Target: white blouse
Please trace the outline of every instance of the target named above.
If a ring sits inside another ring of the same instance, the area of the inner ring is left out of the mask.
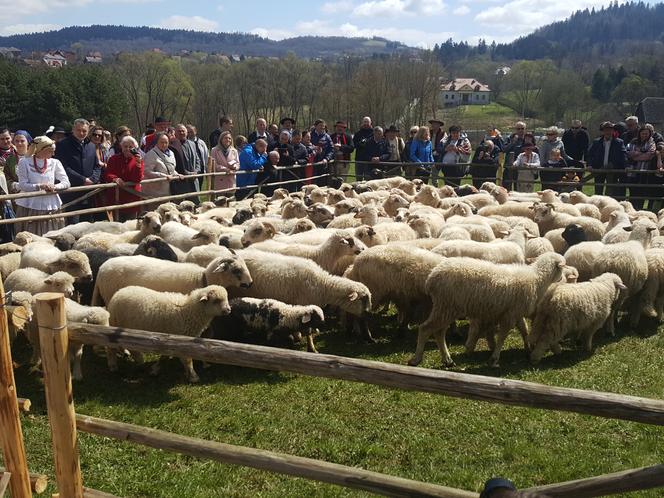
[[[47,160],[47,166],[45,172],[41,173],[35,168],[34,163],[33,156],[27,156],[20,159],[17,165],[17,174],[19,181],[19,185],[21,192],[39,191],[39,185],[44,183],[55,184],[55,190],[63,190],[70,187],[70,182],[62,164],[58,159],[51,158]],[[16,204],[29,209],[48,211],[56,210],[60,208],[62,204],[59,195],[55,194],[28,198],[22,198],[16,199]],[[37,159],[37,165],[43,166],[43,160]]]

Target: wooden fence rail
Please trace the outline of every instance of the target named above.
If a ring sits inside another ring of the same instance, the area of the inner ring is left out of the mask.
[[[206,362],[295,373],[337,379],[361,382],[395,388],[441,394],[456,397],[530,407],[573,412],[664,426],[664,401],[607,393],[549,386],[521,381],[412,367],[331,355],[310,353],[222,341],[76,323],[69,323],[69,334],[72,340],[91,345],[128,349],[134,351],[157,353],[170,356],[189,357]]]

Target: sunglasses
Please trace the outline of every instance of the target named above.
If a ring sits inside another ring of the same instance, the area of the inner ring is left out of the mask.
[[[103,134],[93,134],[92,137],[98,138],[102,138],[103,136]]]
[[[526,129],[525,128],[516,128],[517,131],[521,131]]]

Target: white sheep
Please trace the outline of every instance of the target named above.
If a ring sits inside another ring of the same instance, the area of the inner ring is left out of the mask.
[[[486,206],[478,210],[478,214],[481,216],[490,216],[494,215],[505,216],[521,216],[533,219],[533,214],[531,208],[533,204],[532,202],[519,202],[511,201],[503,204]]]
[[[526,260],[536,258],[541,255],[548,252],[556,252],[551,242],[547,238],[541,237],[527,239],[524,254]]]
[[[307,210],[309,219],[314,222],[318,226],[326,226],[335,217],[334,212],[331,208],[323,203],[313,203]]]
[[[577,224],[582,227],[589,241],[601,240],[605,232],[605,228],[602,222],[594,218],[579,216],[577,217],[556,211],[556,205],[550,204],[536,204],[532,207],[534,215],[534,221],[538,224],[541,234],[546,234],[548,231],[559,228],[563,228],[571,224]]]
[[[214,317],[230,314],[227,291],[219,285],[210,285],[202,288],[193,290],[188,294],[155,291],[147,288],[135,286],[125,287],[114,294],[107,307],[110,314],[110,325],[141,330],[198,337],[207,329]],[[198,382],[199,378],[194,369],[191,358],[181,358],[189,382]],[[157,373],[158,363],[152,372]]]
[[[160,216],[154,212],[146,212],[138,221],[138,230],[130,230],[119,234],[115,234],[106,232],[94,232],[86,234],[76,241],[74,248],[79,250],[94,247],[107,250],[114,245],[120,243],[132,243],[139,244],[147,235],[158,235],[162,225]]]
[[[11,253],[1,256],[0,257],[0,278],[4,281],[7,277],[7,276],[20,267],[21,257],[21,253]]]
[[[432,311],[426,321],[420,325],[416,351],[409,364],[417,365],[421,362],[427,340],[433,335],[436,339],[445,365],[453,365],[445,339],[446,330],[458,317],[467,317],[472,321],[466,345],[466,351],[473,351],[483,325],[498,325],[498,333],[491,357],[492,365],[497,365],[504,340],[513,326],[517,325],[527,347],[528,332],[525,317],[533,315],[537,303],[551,284],[560,280],[565,262],[563,257],[554,253],[547,253],[537,258],[533,265],[497,265],[493,263],[467,258],[451,258],[443,260],[431,273],[426,281],[425,290],[432,300]]]
[[[441,215],[432,213],[420,212],[409,214],[407,221],[408,226],[416,232],[419,238],[435,238],[439,237],[442,230],[445,226],[445,218]]]
[[[11,273],[6,279],[4,283],[5,291],[26,291],[33,295],[42,292],[57,292],[65,294],[65,296],[72,297],[74,290],[74,277],[68,273],[61,271],[50,274],[35,268],[20,268]]]
[[[227,288],[235,286],[248,287],[252,285],[252,278],[241,257],[234,255],[230,257],[223,257],[213,260],[206,268],[190,263],[179,263],[142,256],[123,256],[110,259],[101,265],[96,280],[92,298],[92,305],[101,305],[109,302],[112,296],[121,288],[132,285],[146,287],[159,291],[189,293],[194,289],[209,285],[221,285]]]
[[[537,364],[547,350],[551,349],[556,353],[560,352],[560,342],[567,336],[573,333],[582,340],[586,351],[592,351],[592,342],[594,334],[601,328],[610,316],[614,305],[618,299],[621,291],[626,288],[619,276],[613,273],[605,273],[586,282],[578,283],[563,283],[551,286],[537,307],[529,341],[531,348],[530,360]]]
[[[61,251],[57,248],[53,246],[39,242],[26,245],[21,253],[20,268],[35,268],[48,273],[54,273],[60,271],[65,271],[80,281],[88,281],[92,278],[92,274],[88,258],[83,252],[76,250]]]
[[[291,199],[281,204],[281,215],[283,219],[293,219],[306,218],[308,214],[307,208],[304,203],[304,202],[298,199]]]
[[[228,248],[215,244],[207,244],[209,245],[196,246],[189,250],[184,256],[183,261],[187,263],[192,263],[205,268],[215,259],[222,257],[233,257],[234,252]]]
[[[400,208],[406,208],[410,205],[410,201],[402,195],[395,193],[391,193],[383,202],[382,206],[386,214],[391,217],[395,216]],[[336,205],[335,207],[335,214],[336,212]]]
[[[610,215],[615,209],[624,210],[617,200],[609,196],[597,195],[589,196],[580,191],[574,191],[569,194],[571,204],[585,203],[595,205],[600,210],[601,216],[600,221],[607,222]]]
[[[469,219],[470,223],[450,223],[444,228],[452,227],[456,227],[464,229],[469,233],[471,240],[479,242],[489,242],[495,240],[496,238],[492,229],[491,226],[485,223],[476,223]]]
[[[523,248],[517,242],[498,240],[488,243],[460,240],[451,240],[447,241],[443,241],[431,251],[446,257],[464,257],[494,262],[504,264],[519,263],[524,264],[525,260]]]
[[[655,318],[661,321],[664,317],[664,248],[651,248],[646,251],[646,259],[648,266],[648,274],[647,279],[640,296],[642,314],[648,317]]]
[[[119,234],[128,231],[128,227],[122,223],[105,221],[99,221],[97,222],[81,222],[64,227],[61,229],[49,231],[44,236],[48,238],[54,237],[66,233],[70,233],[76,240],[87,234],[95,232],[105,232],[113,234]]]
[[[196,246],[211,244],[218,244],[221,233],[221,227],[217,225],[194,225],[190,227],[185,226],[177,222],[165,222],[160,231],[160,236],[168,243],[185,252]],[[207,223],[216,223],[210,221]]]
[[[446,225],[441,231],[438,238],[442,240],[471,240],[471,236],[469,232],[465,229],[463,225]]]
[[[347,214],[354,213],[361,209],[363,205],[359,200],[347,198],[339,202],[334,205],[334,216],[337,217]],[[405,209],[407,212],[407,208],[401,208],[399,209]]]

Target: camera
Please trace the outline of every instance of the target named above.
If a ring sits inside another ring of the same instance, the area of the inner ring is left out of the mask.
[[[140,155],[140,150],[138,148],[134,147],[130,149],[130,153],[133,155],[138,156]]]

